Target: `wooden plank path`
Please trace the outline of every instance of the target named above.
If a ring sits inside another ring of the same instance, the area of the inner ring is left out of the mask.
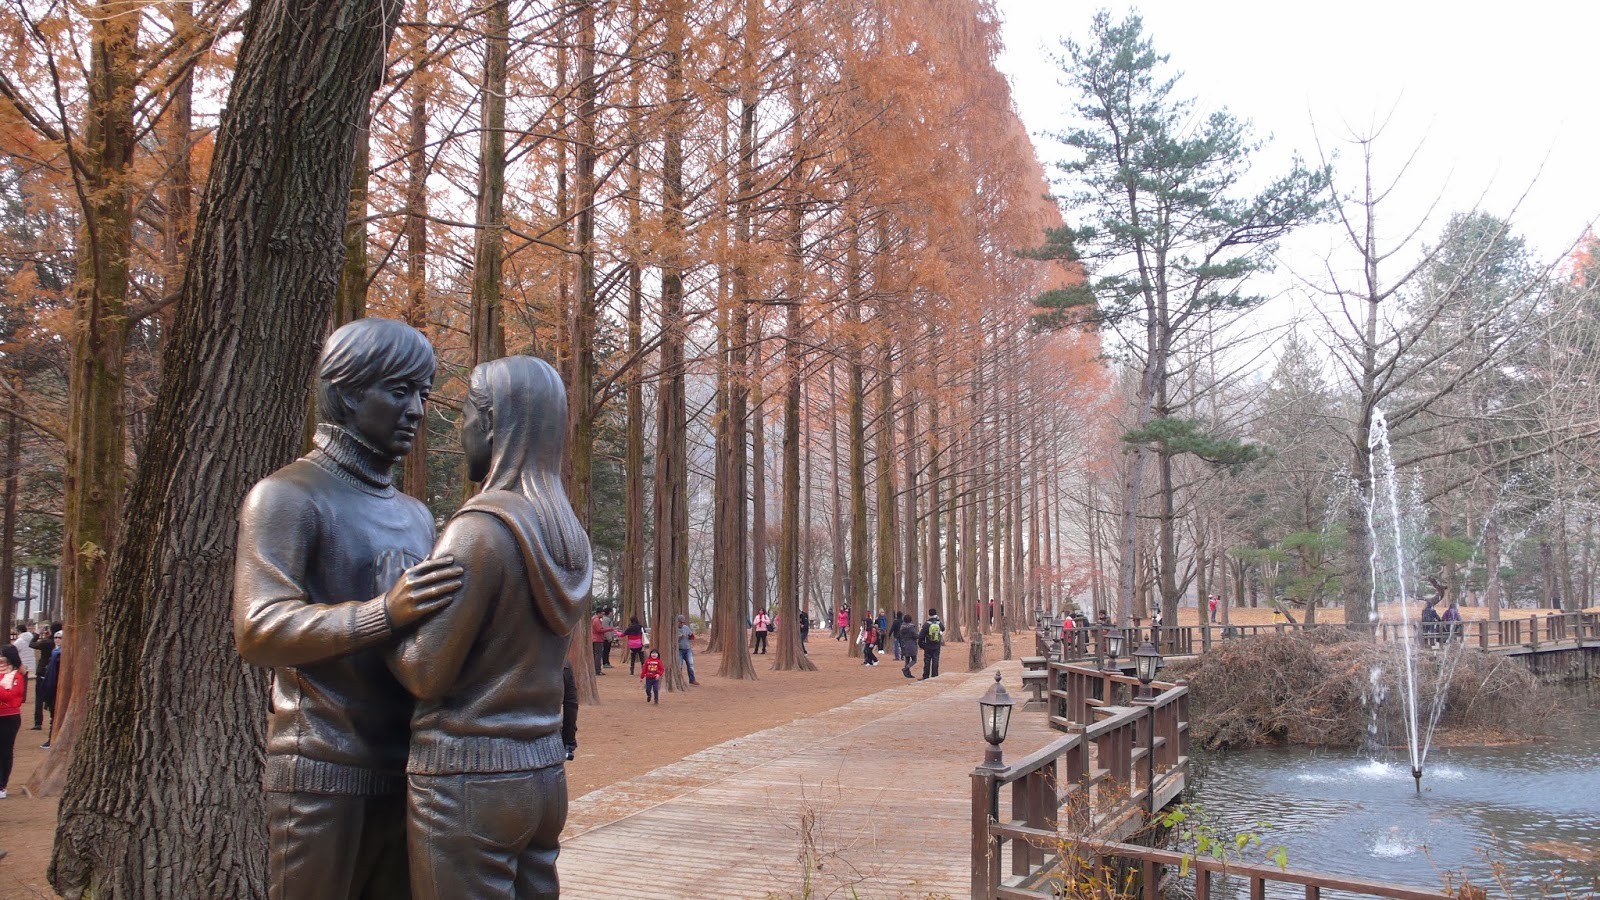
[[[601,788],[571,802],[559,863],[563,897],[698,900],[801,897],[809,876],[811,897],[910,898],[964,897],[970,895],[970,774],[983,758],[977,703],[998,668],[1019,703],[1005,748],[1008,757],[1019,757],[1058,739],[1040,706],[1022,707],[1020,664],[1012,660],[976,673],[945,672],[940,678],[891,688],[817,715],[719,744],[641,776]]]

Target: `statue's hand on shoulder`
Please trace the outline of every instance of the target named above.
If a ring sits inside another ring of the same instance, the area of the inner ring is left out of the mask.
[[[454,557],[446,555],[425,560],[407,569],[385,595],[385,610],[392,629],[398,630],[413,624],[446,607],[453,601],[455,592],[461,588],[464,570],[455,564]]]

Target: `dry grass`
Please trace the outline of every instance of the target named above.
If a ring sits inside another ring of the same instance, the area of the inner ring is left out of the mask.
[[[1361,640],[1342,629],[1320,629],[1307,636],[1271,635],[1246,640],[1221,642],[1198,660],[1174,662],[1171,675],[1188,678],[1193,689],[1193,739],[1209,748],[1281,743],[1311,746],[1351,747],[1401,734],[1403,664],[1396,646]],[[1417,665],[1419,705],[1427,706],[1446,673],[1445,709],[1439,724],[1441,738],[1453,731],[1470,732],[1486,742],[1546,736],[1559,721],[1559,704],[1555,693],[1539,685],[1525,667],[1504,657],[1469,650],[1420,653]]]

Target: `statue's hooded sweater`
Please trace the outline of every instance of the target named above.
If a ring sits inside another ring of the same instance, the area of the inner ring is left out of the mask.
[[[491,423],[491,461],[482,492],[467,502],[446,527],[433,555],[452,555],[465,571],[462,587],[449,607],[427,619],[397,647],[391,665],[401,682],[418,698],[407,772],[418,774],[525,771],[564,761],[566,751],[560,737],[563,692],[562,669],[572,629],[581,617],[592,578],[591,547],[563,491],[560,473],[567,421],[564,386],[550,365],[532,357],[507,357],[475,368],[469,400],[487,408]]]

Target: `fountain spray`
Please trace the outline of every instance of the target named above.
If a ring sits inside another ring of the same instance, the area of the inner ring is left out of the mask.
[[[1372,606],[1375,616],[1378,607],[1380,538],[1376,524],[1377,492],[1382,489],[1388,502],[1393,537],[1395,572],[1401,608],[1402,655],[1405,662],[1405,689],[1407,740],[1412,774],[1420,793],[1422,762],[1419,736],[1412,627],[1406,585],[1405,560],[1395,469],[1388,437],[1388,423],[1383,412],[1375,407],[1369,433],[1369,468],[1374,494],[1368,501],[1368,523],[1372,549],[1369,558],[1372,574]]]

